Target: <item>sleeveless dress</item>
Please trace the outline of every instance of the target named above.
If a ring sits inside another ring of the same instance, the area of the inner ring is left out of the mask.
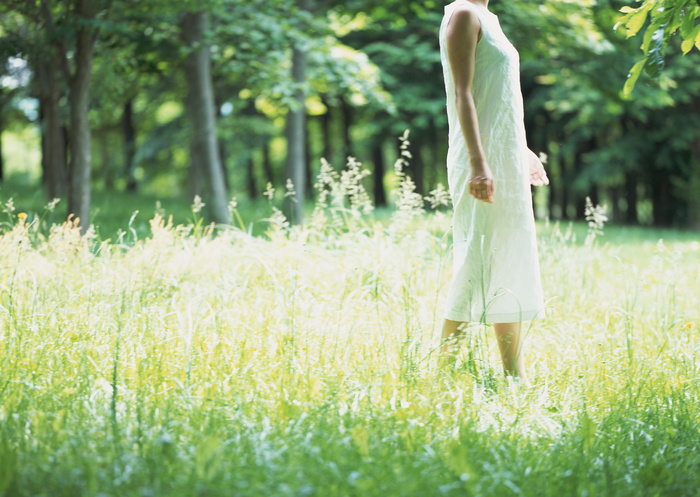
[[[458,0],[446,6],[439,34],[441,58],[447,97],[447,110],[449,129],[449,146],[447,160],[448,183],[454,209],[453,230],[453,278],[447,300],[445,318],[455,321],[502,323],[523,321],[545,316],[530,186],[519,72],[519,55],[502,31],[497,17],[486,8],[464,0]],[[490,204],[477,200],[469,194],[468,180],[470,171],[469,156],[458,118],[455,102],[455,90],[446,50],[446,28],[457,7],[466,7],[476,14],[481,24],[481,37],[476,46],[473,91],[481,141],[486,158],[494,177],[494,202]]]

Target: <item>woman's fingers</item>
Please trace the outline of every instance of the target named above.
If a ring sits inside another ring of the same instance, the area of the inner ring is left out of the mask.
[[[549,184],[549,180],[545,171],[541,164],[538,163],[536,166],[531,168],[530,177],[530,181],[531,185],[536,186],[541,186]]]
[[[489,178],[476,178],[469,183],[469,193],[477,199],[485,202],[492,203],[494,194],[494,188],[493,181]]]

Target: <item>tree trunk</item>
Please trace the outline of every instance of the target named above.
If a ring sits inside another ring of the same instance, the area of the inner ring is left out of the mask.
[[[672,212],[673,206],[671,196],[671,187],[667,171],[655,169],[652,173],[651,189],[652,209],[653,224],[656,226],[666,227],[671,225],[672,217]]]
[[[113,190],[114,184],[113,185],[112,169],[113,157],[112,148],[108,136],[108,132],[105,130],[100,133],[101,136],[94,136],[94,141],[100,144],[99,145],[101,159],[100,157],[101,174],[105,190]]]
[[[611,221],[619,223],[622,218],[622,215],[619,206],[620,190],[620,186],[616,186],[609,189],[609,193],[611,205]]]
[[[424,175],[425,163],[423,155],[423,148],[421,140],[411,140],[412,146],[412,157],[410,160],[410,166],[409,168],[410,174],[415,184],[415,191],[423,196],[424,192]]]
[[[690,180],[691,183],[689,191],[691,192],[688,196],[688,222],[690,227],[697,230],[700,230],[700,199],[697,194],[691,193],[700,191],[700,138],[696,138],[693,144],[694,157],[690,160],[693,160],[692,164]]]
[[[305,198],[310,200],[313,199],[314,191],[313,185],[314,183],[314,178],[312,166],[311,153],[310,139],[309,126],[310,122],[308,117],[305,122],[304,135],[304,149],[306,150],[305,171],[306,184],[304,189],[305,193]]]
[[[95,34],[92,29],[86,26],[77,29],[76,50],[74,55],[75,65],[75,72],[70,81],[70,176],[68,211],[80,220],[81,232],[85,232],[89,226],[91,169],[91,143],[90,128],[88,119],[89,97],[95,41]],[[76,0],[76,14],[86,20],[94,18],[91,0]]]
[[[272,185],[276,184],[275,183],[270,151],[270,145],[267,141],[262,148],[262,168],[266,181]]]
[[[378,207],[387,205],[387,200],[384,185],[384,178],[386,171],[386,166],[381,142],[377,142],[372,149],[372,157],[374,168],[374,190],[373,188],[375,206]]]
[[[67,149],[65,128],[60,115],[60,101],[61,97],[58,61],[55,54],[49,52],[49,58],[36,66],[36,74],[39,86],[42,115],[41,120],[42,146],[42,167],[49,200],[56,198],[62,198],[66,196],[68,189],[67,159],[66,155]]]
[[[124,105],[122,117],[122,121],[124,138],[124,171],[127,179],[126,186],[126,191],[134,193],[137,189],[137,184],[135,176],[135,170],[136,166],[135,162],[136,148],[136,132],[133,119],[133,100],[129,99]]]
[[[343,133],[343,159],[346,161],[347,157],[354,156],[352,146],[351,134],[352,122],[352,108],[344,97],[341,104]]]
[[[186,100],[186,107],[190,121],[191,143],[190,151],[197,155],[191,157],[191,167],[195,167],[200,162],[205,177],[209,200],[209,208],[215,222],[229,224],[228,197],[217,143],[210,51],[209,47],[204,44],[204,36],[209,27],[208,14],[204,11],[184,14],[182,24],[182,33],[191,50],[185,62],[185,73],[188,90]]]
[[[595,184],[591,185],[590,190],[589,197],[593,205],[596,206],[600,204],[600,198],[598,186]]]
[[[625,187],[627,195],[626,196],[627,203],[626,222],[632,224],[638,224],[639,222],[637,207],[638,202],[637,189],[638,178],[637,177],[637,173],[633,171],[627,171],[625,178],[626,183]]]
[[[4,109],[0,108],[0,182],[4,181],[4,172],[5,166],[4,168],[3,147],[2,138],[4,130],[4,121],[3,110]]]
[[[251,154],[246,161],[246,172],[247,186],[248,194],[249,198],[253,199],[257,197],[257,187],[255,178],[254,167],[254,162]]]
[[[322,157],[331,163],[333,159],[331,155],[332,154],[331,147],[331,133],[330,129],[331,123],[331,110],[330,103],[324,98],[321,99],[326,108],[326,112],[320,116],[320,122],[322,133],[323,146],[322,153]]]
[[[288,218],[295,224],[301,224],[303,217],[303,201],[305,197],[307,152],[305,148],[305,141],[304,136],[306,125],[306,118],[305,95],[302,89],[298,88],[295,94],[295,98],[297,102],[297,107],[289,111],[286,122],[287,155],[285,167],[285,179],[290,179],[294,185],[295,195],[289,198],[287,209]],[[305,52],[295,47],[292,56],[292,76],[295,83],[301,86],[306,81],[306,61],[307,57]],[[299,0],[299,4],[302,9],[306,9],[309,4],[309,0]]]
[[[204,167],[200,158],[204,155],[200,145],[202,145],[192,138],[191,137],[189,146],[190,152],[190,165],[188,173],[189,178],[188,185],[188,190],[190,199],[194,199],[195,196],[204,197],[203,185]]]
[[[219,159],[221,166],[222,175],[224,182],[225,188],[227,192],[231,192],[231,186],[227,172],[227,163],[228,151],[226,147],[226,143],[217,135],[217,145],[219,153]],[[215,100],[215,118],[218,123],[223,116],[221,112],[221,104]],[[253,107],[254,110],[254,104]]]

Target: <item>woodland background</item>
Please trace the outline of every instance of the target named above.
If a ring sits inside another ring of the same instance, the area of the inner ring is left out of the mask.
[[[287,177],[292,179],[297,200],[312,197],[314,179],[324,157],[338,170],[351,155],[371,170],[373,202],[380,207],[392,202],[386,193],[395,180],[391,165],[399,154],[398,136],[410,129],[412,158],[409,168],[418,192],[426,194],[445,181],[446,115],[437,34],[444,3],[431,0],[264,0],[65,0],[6,0],[0,5],[0,175],[3,199],[22,186],[41,193],[42,202],[62,197],[61,213],[75,213],[86,227],[90,221],[91,197],[131,192],[190,201],[196,194],[205,199],[207,220],[230,223],[229,198],[261,199],[269,182],[282,194]],[[631,68],[643,57],[641,36],[629,36],[649,23],[646,15],[627,20],[626,29],[614,29],[622,10],[641,7],[639,2],[611,0],[512,2],[492,0],[489,6],[520,53],[529,147],[548,154],[551,185],[536,195],[538,218],[582,219],[586,197],[607,206],[613,222],[700,228],[700,63],[700,29],[696,20],[700,6],[689,0],[654,2],[676,17],[655,47],[657,30],[646,30],[647,55],[667,64],[663,70],[648,63],[632,93],[622,90]],[[296,208],[295,221],[300,221],[304,210]]]

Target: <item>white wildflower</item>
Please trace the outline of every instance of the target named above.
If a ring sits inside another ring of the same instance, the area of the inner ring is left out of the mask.
[[[193,214],[194,213],[199,213],[206,204],[202,202],[202,200],[200,196],[199,195],[195,195],[192,206],[191,206]]]

